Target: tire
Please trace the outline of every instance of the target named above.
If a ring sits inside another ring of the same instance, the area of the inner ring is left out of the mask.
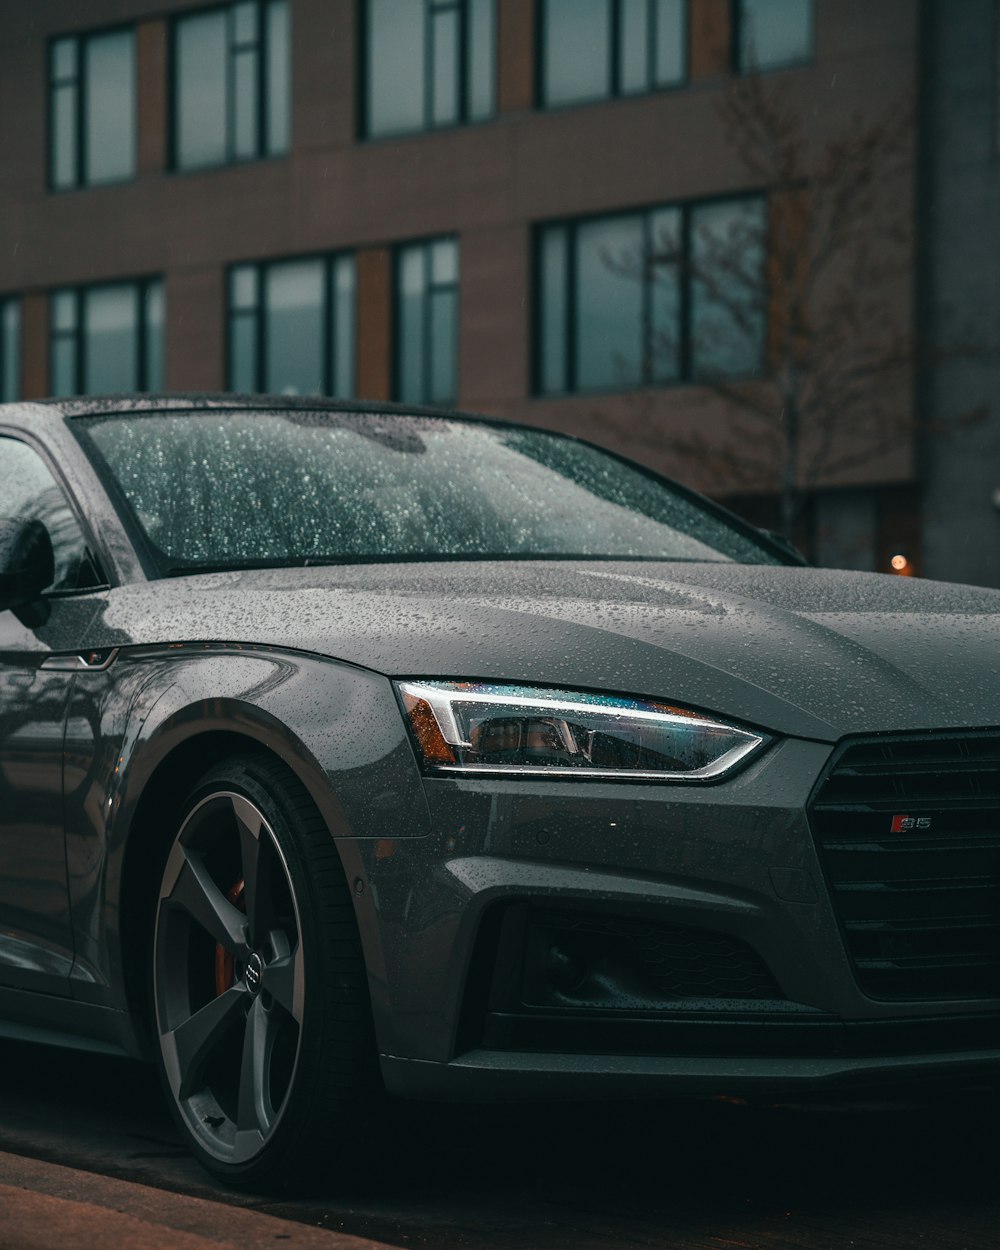
[[[160,1070],[174,1115],[196,1157],[215,1177],[240,1188],[280,1190],[344,1170],[344,1143],[353,1140],[378,1085],[365,971],[349,892],[335,846],[304,788],[277,761],[248,755],[213,766],[189,796],[165,860],[158,893],[152,955],[154,1021]]]

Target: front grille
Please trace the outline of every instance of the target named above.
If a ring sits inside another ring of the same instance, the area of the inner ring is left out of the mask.
[[[875,999],[991,998],[1000,996],[1000,731],[982,731],[959,734],[903,735],[854,742],[840,748],[810,804],[810,820],[824,865],[834,904],[861,989]]]

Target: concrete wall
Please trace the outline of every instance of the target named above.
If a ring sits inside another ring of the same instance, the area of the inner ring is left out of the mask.
[[[1000,587],[1000,478],[1000,251],[996,243],[1000,209],[1000,95],[998,91],[998,7],[993,0],[965,0],[960,4],[925,4],[922,214],[923,252],[922,320],[929,356],[922,389],[922,464],[925,573],[933,577]]]

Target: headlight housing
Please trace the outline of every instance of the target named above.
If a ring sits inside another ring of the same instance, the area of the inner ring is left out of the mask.
[[[403,681],[395,684],[424,765],[434,773],[509,776],[557,776],[627,780],[715,781],[732,772],[766,744],[766,736],[674,706],[624,697],[513,685],[449,681]]]

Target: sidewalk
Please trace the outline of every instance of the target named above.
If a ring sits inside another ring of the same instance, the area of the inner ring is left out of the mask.
[[[0,1152],[0,1250],[265,1250],[397,1250],[383,1243],[280,1219],[248,1209],[195,1198],[11,1154]]]

